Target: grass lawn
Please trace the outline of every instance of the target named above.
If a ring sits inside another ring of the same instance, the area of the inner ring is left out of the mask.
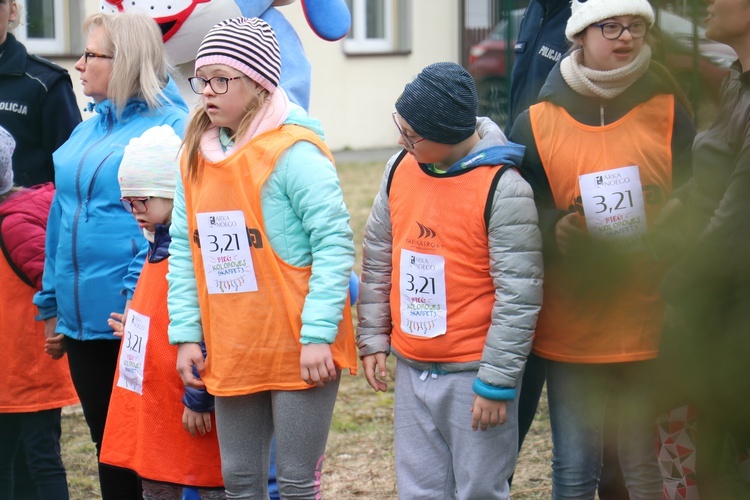
[[[355,377],[343,375],[329,438],[323,480],[324,497],[331,499],[366,499],[381,500],[397,498],[395,481],[392,426],[393,422],[393,380],[389,385],[389,392],[374,394],[361,373]],[[538,413],[521,454],[513,486],[513,499],[533,499],[550,498],[550,465],[551,447],[546,400],[543,396]],[[64,416],[62,445],[64,461],[67,469],[72,500],[86,500],[99,497],[95,455],[82,414],[74,412]],[[351,214],[357,249],[357,272],[360,267],[363,229],[374,197],[378,189],[385,163],[350,163],[337,165],[347,205]]]

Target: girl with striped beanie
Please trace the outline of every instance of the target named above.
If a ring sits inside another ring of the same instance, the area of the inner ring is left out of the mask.
[[[275,432],[277,480],[281,497],[316,498],[320,493],[320,478],[324,452],[342,369],[355,373],[357,364],[348,299],[348,282],[355,255],[348,214],[320,123],[290,101],[279,84],[280,51],[272,28],[260,18],[237,18],[222,21],[209,31],[199,49],[191,88],[202,97],[186,132],[172,219],[169,270],[169,342],[178,345],[177,368],[186,386],[206,389],[213,394],[223,476],[228,497],[266,499],[271,439]],[[207,355],[205,362],[199,344],[205,340]]]

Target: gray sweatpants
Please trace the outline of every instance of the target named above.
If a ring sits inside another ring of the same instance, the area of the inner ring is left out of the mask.
[[[227,499],[268,499],[268,481],[271,439],[276,434],[276,457],[277,481],[281,498],[309,499],[313,500],[319,495],[322,464],[340,378],[323,386],[300,391],[268,391],[251,395],[215,398],[216,423]]]
[[[507,420],[504,425],[483,431],[473,431],[471,425],[472,415],[470,411],[474,396],[472,385],[477,375],[476,371],[452,373],[443,375],[422,377],[423,372],[413,368],[399,359],[397,363],[395,394],[395,415],[394,430],[397,485],[400,498],[412,500],[457,499],[467,500],[510,499],[508,481],[517,462],[518,436],[516,401],[509,401],[507,407]]]

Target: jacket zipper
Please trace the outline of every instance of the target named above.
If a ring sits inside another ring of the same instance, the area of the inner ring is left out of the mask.
[[[80,285],[80,269],[77,256],[78,225],[82,209],[83,202],[80,182],[83,165],[89,153],[110,135],[113,127],[111,121],[108,120],[108,126],[107,133],[87,150],[82,157],[79,163],[76,175],[76,192],[78,204],[74,218],[72,238],[72,261],[74,272],[74,301],[78,331],[78,340],[83,340],[83,327],[81,314],[79,289]],[[87,196],[86,205],[90,198],[94,180],[102,166],[112,153],[110,153],[99,165],[92,178],[91,184]],[[88,219],[88,215],[86,215],[86,222]]]

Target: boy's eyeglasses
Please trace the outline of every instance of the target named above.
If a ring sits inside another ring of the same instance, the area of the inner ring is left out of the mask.
[[[603,37],[609,40],[616,40],[622,35],[625,30],[629,31],[633,38],[641,38],[645,37],[648,31],[648,25],[643,21],[636,21],[627,26],[614,22],[610,22],[598,24],[593,24],[592,26],[600,28],[602,33]]]
[[[225,94],[228,90],[228,83],[231,81],[243,78],[245,75],[233,77],[222,77],[220,76],[211,78],[207,80],[201,77],[196,76],[188,78],[192,90],[197,94],[203,94],[206,87],[208,85],[216,95]]]
[[[416,140],[412,140],[407,136],[403,130],[399,125],[396,116],[397,112],[393,112],[392,115],[393,121],[401,136],[404,140],[409,149],[413,149],[416,144],[426,139],[420,138]]]
[[[88,59],[91,58],[95,58],[112,59],[115,57],[109,55],[91,52],[89,51],[84,51],[83,56],[85,64],[88,64]]]
[[[146,213],[148,210],[147,202],[152,197],[144,197],[140,198],[121,198],[120,200],[123,206],[128,212],[137,214]]]

